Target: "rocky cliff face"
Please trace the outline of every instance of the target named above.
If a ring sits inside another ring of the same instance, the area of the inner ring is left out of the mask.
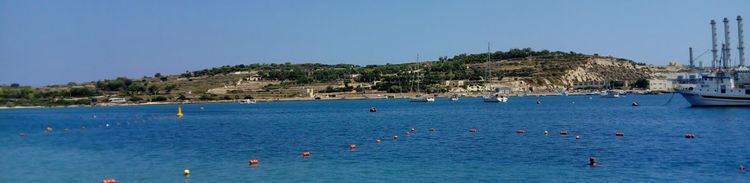
[[[601,57],[589,57],[585,63],[567,71],[565,75],[561,79],[561,84],[569,86],[575,82],[598,81],[618,80],[621,81],[632,81],[643,78],[649,78],[648,70],[639,68],[632,62],[627,60],[621,59]]]

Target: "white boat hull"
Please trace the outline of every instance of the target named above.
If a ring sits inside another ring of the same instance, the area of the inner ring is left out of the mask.
[[[685,90],[678,90],[677,92],[681,94],[692,106],[750,106],[750,95],[745,94],[744,93],[738,94],[722,94],[718,93],[714,94],[702,93],[693,91]],[[743,94],[746,96],[742,96]]]
[[[506,97],[484,97],[484,102],[488,102],[503,103],[507,102],[508,98]]]
[[[435,100],[434,98],[430,97],[412,97],[414,98],[410,98],[410,102],[434,102]]]

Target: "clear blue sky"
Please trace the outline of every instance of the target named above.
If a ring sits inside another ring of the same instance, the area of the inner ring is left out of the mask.
[[[676,0],[642,1],[420,1],[207,1],[76,1],[0,0],[0,84],[19,83],[25,85],[65,84],[70,81],[79,82],[114,78],[120,76],[134,77],[151,76],[155,73],[173,74],[225,65],[260,63],[304,62],[370,64],[413,62],[418,52],[424,60],[434,60],[441,56],[452,56],[457,54],[485,52],[487,42],[491,42],[493,50],[530,47],[538,50],[542,49],[594,53],[631,59],[640,62],[663,65],[672,60],[687,63],[687,46],[694,46],[696,56],[710,47],[710,19],[731,18],[730,28],[733,56],[736,60],[737,35],[736,15],[750,18],[750,1],[680,1]],[[710,53],[700,58],[705,62],[709,61]],[[723,26],[719,26],[719,32],[723,32]]]

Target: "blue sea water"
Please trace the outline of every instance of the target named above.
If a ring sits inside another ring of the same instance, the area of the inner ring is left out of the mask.
[[[433,103],[411,103],[404,99],[279,102],[244,105],[231,103],[221,104],[182,104],[185,117],[175,118],[177,105],[19,109],[0,110],[0,182],[98,182],[112,177],[120,182],[466,182],[552,182],[750,182],[750,172],[737,170],[739,165],[750,166],[750,108],[692,108],[679,96],[665,106],[671,95],[651,95],[607,99],[596,96],[514,97],[507,103],[483,103],[479,98],[463,98],[455,103],[443,98]],[[599,167],[586,166],[591,156],[596,157]],[[259,166],[248,166],[250,159],[259,159]],[[182,175],[183,169],[191,169],[189,178]],[[694,139],[683,138],[686,133],[696,134]],[[312,152],[310,157],[300,156],[305,151]],[[356,151],[349,150],[349,144],[356,144]],[[632,101],[638,101],[641,106],[631,107]],[[616,131],[624,133],[624,137],[615,136]],[[372,105],[378,112],[367,112]],[[48,127],[52,127],[52,132],[42,133]],[[564,129],[570,135],[559,135]],[[470,133],[468,129],[477,129],[477,133]],[[515,130],[526,130],[522,135]]]

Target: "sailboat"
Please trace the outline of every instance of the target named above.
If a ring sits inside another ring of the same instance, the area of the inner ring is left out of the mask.
[[[485,84],[490,86],[489,90],[487,95],[483,97],[483,101],[486,102],[490,102],[503,103],[507,102],[508,98],[508,97],[497,94],[491,86],[491,77],[492,78],[491,74],[490,51],[490,46],[488,42],[487,62],[488,70],[489,77],[484,81],[490,81],[486,83]]]
[[[421,82],[420,77],[418,72],[416,72],[417,80],[417,93],[415,97],[410,98],[410,102],[434,102],[436,98],[432,97],[428,97],[424,96],[419,92],[419,87],[420,89],[419,83]],[[419,57],[417,54],[417,69],[415,70],[419,70],[419,65],[420,65],[419,61]]]

